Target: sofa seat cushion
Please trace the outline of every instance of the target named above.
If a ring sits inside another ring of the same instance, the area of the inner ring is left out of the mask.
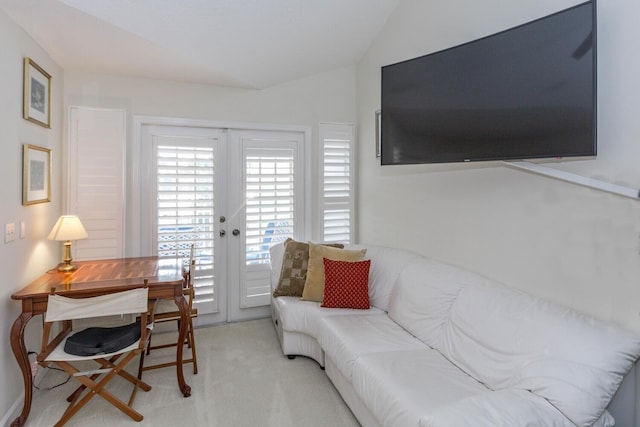
[[[353,365],[352,382],[355,392],[368,408],[380,424],[389,427],[400,427],[419,426],[421,419],[441,407],[471,396],[487,392],[488,389],[452,364],[437,351],[427,347],[421,350],[372,353],[360,356]]]
[[[352,368],[354,363],[360,356],[368,353],[428,349],[426,345],[401,328],[387,316],[372,315],[368,316],[348,316],[340,316],[326,317],[320,321],[318,329],[318,341],[325,353],[325,357],[330,358],[341,373],[349,382],[352,378]]]
[[[349,314],[358,315],[385,314],[382,310],[372,307],[366,310],[337,308],[325,308],[321,307],[319,302],[311,301],[304,301],[297,297],[279,297],[272,299],[272,303],[279,314],[283,330],[290,332],[297,332],[304,333],[316,338],[318,333],[318,322],[324,317],[340,316]]]
[[[573,423],[544,399],[524,390],[510,389],[495,391],[489,391],[452,402],[437,409],[420,420],[420,427],[484,427],[507,426],[515,427],[519,426],[552,427],[576,427]]]
[[[450,360],[470,375],[493,389],[516,388],[528,390],[546,399],[578,426],[591,426],[601,415],[626,374],[640,355],[640,338],[612,324],[608,324],[559,305],[498,284],[488,282],[463,288],[452,306],[438,349]]]

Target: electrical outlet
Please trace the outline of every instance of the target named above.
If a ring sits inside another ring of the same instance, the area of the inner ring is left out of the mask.
[[[9,224],[5,224],[5,243],[13,242],[16,238],[16,227],[15,223],[7,223]]]

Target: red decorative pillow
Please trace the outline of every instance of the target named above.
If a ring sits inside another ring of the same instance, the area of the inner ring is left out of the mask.
[[[353,262],[347,261],[334,261],[323,257],[325,278],[323,300],[321,306],[331,308],[369,309],[368,280],[370,265],[370,260],[358,261]]]

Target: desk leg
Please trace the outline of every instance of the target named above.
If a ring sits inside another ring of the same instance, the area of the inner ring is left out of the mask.
[[[32,404],[33,380],[27,352],[24,341],[24,331],[28,322],[32,317],[32,313],[23,313],[16,319],[12,326],[10,334],[10,342],[15,357],[22,372],[24,384],[24,399],[23,408],[21,414],[11,423],[11,427],[23,426],[26,422]]]
[[[175,297],[175,302],[179,309],[181,317],[178,341],[176,360],[176,367],[178,383],[180,389],[184,397],[190,397],[191,393],[191,388],[185,381],[183,373],[183,350],[184,346],[183,344],[186,338],[189,319],[189,308],[184,296],[181,294]]]

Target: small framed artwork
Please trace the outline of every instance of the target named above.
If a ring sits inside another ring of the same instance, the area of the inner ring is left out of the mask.
[[[51,76],[31,59],[27,57],[24,60],[24,104],[23,115],[25,119],[44,127],[51,128]]]
[[[30,205],[40,203],[49,202],[51,198],[51,150],[46,148],[25,144],[23,150],[23,205]]]

